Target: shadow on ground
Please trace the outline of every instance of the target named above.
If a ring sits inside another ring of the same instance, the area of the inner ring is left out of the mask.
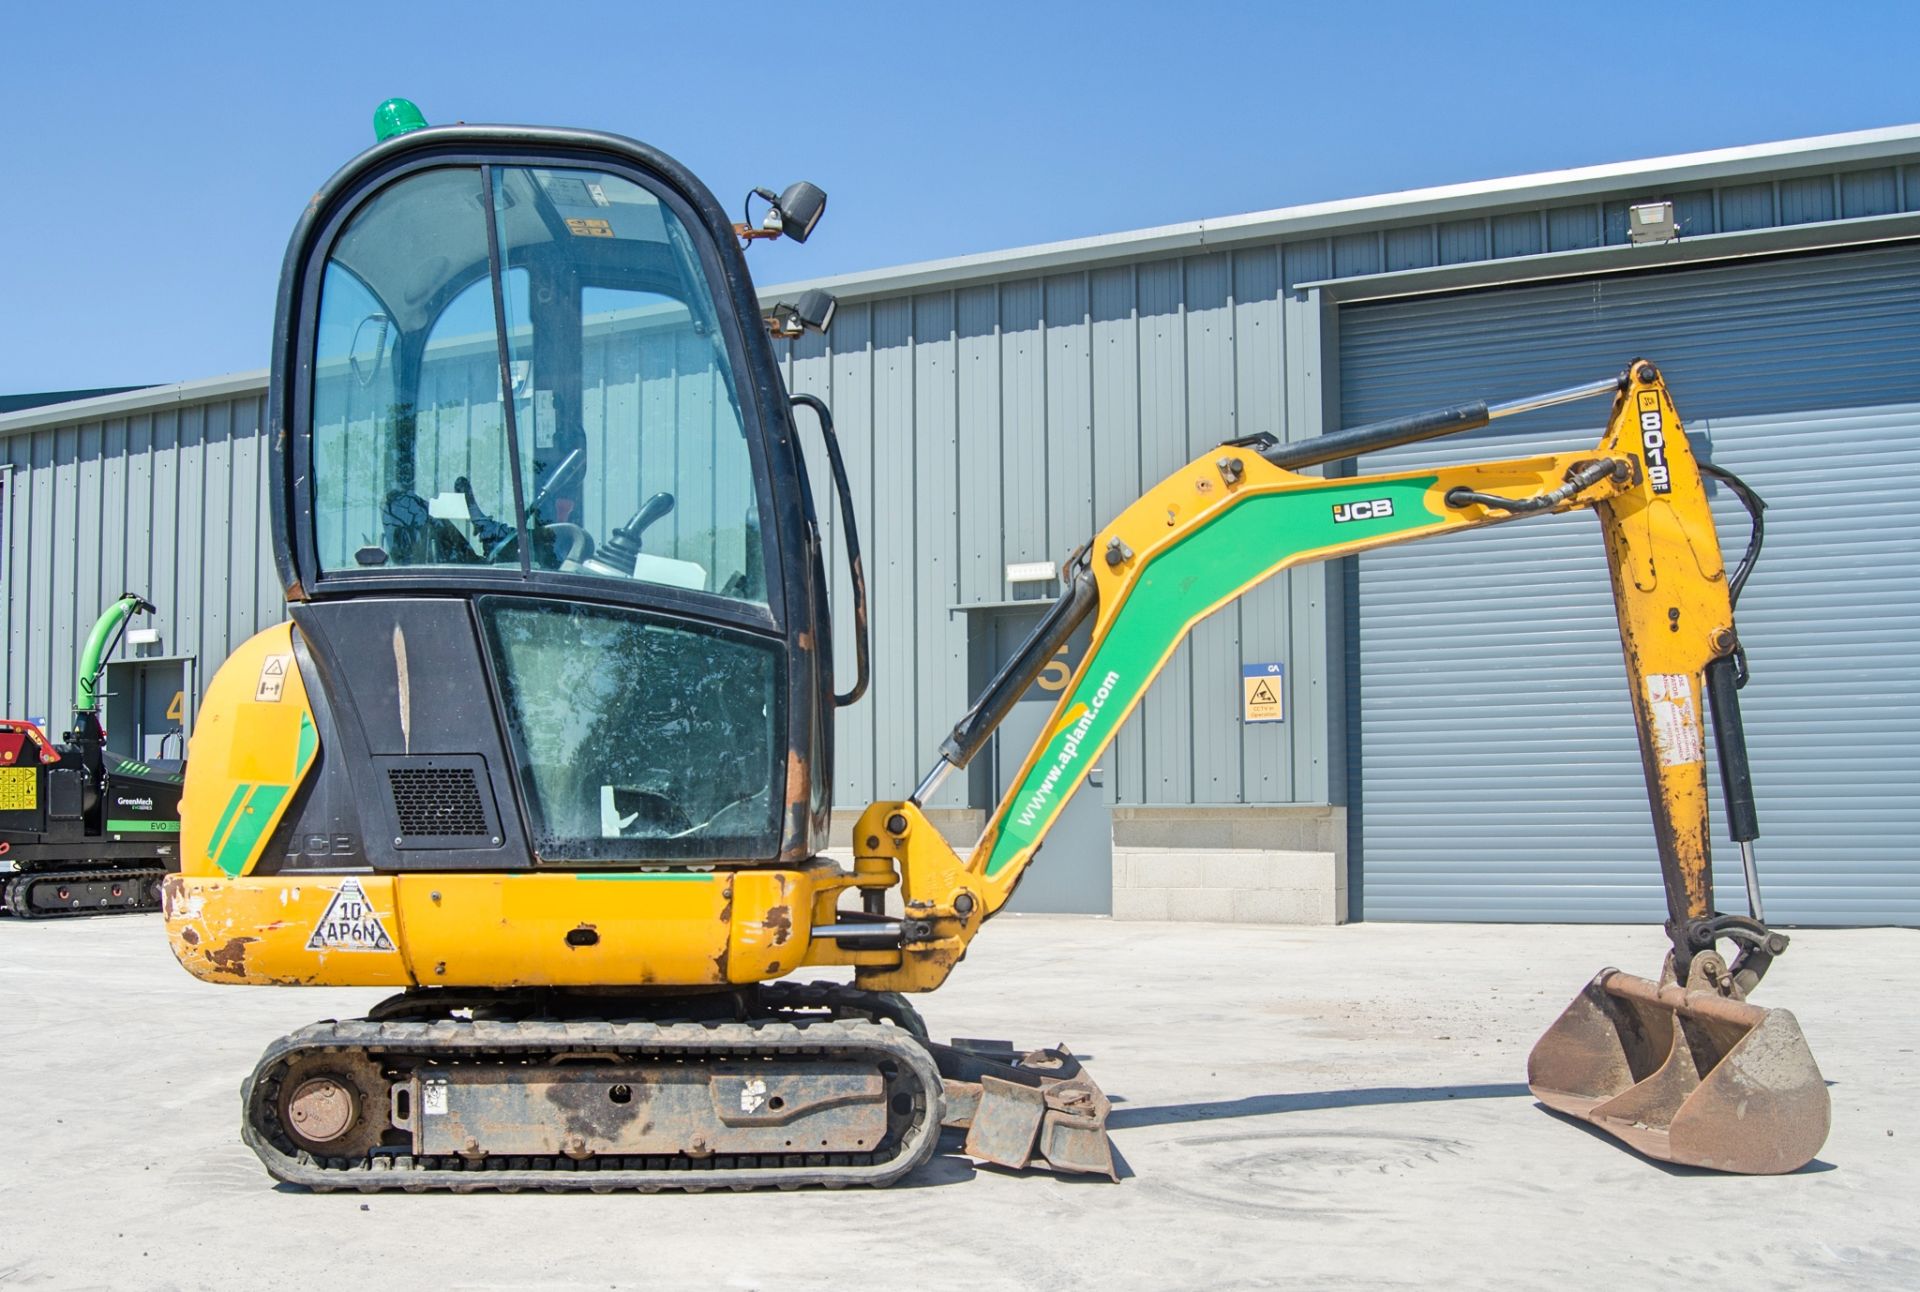
[[[1521,1083],[1492,1083],[1425,1087],[1373,1087],[1347,1090],[1251,1096],[1240,1099],[1114,1109],[1108,1120],[1109,1131],[1285,1113],[1364,1106],[1432,1102],[1454,1099],[1510,1098],[1531,1095],[1528,1087]]]

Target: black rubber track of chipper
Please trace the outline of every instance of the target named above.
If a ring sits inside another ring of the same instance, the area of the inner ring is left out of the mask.
[[[353,1020],[312,1024],[273,1043],[243,1085],[243,1139],[277,1180],[318,1190],[405,1191],[638,1191],[883,1186],[893,1183],[926,1161],[936,1148],[944,1111],[943,1085],[932,1057],[904,1028],[861,1020],[777,1021],[660,1024],[628,1021],[499,1021],[454,1019],[429,1022]],[[878,1151],[742,1155],[606,1156],[577,1161],[564,1155],[478,1158],[415,1156],[403,1148],[384,1148],[359,1161],[317,1157],[294,1146],[277,1124],[279,1078],[296,1058],[321,1053],[364,1055],[388,1068],[418,1063],[523,1065],[570,1052],[678,1062],[877,1056],[897,1064],[893,1085],[909,1097],[909,1110],[891,1118],[888,1137]]]
[[[7,912],[20,919],[48,919],[157,911],[160,907],[159,887],[167,872],[164,868],[122,869],[102,866],[24,874],[11,877],[0,888],[0,902]],[[120,885],[124,892],[124,901],[108,896],[108,905],[53,906],[35,905],[31,891],[37,887],[63,885]]]

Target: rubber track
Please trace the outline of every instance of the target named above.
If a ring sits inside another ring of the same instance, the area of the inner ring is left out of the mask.
[[[277,1180],[319,1190],[356,1189],[362,1192],[452,1190],[636,1191],[828,1187],[889,1185],[927,1160],[936,1148],[944,1107],[942,1082],[931,1055],[900,1028],[863,1021],[688,1023],[443,1020],[430,1022],[350,1020],[315,1024],[275,1041],[243,1085],[243,1138]],[[766,1056],[880,1055],[899,1061],[903,1080],[913,1079],[922,1092],[889,1153],[808,1154],[654,1158],[606,1157],[577,1162],[564,1156],[488,1158],[471,1163],[457,1157],[417,1158],[407,1153],[379,1153],[366,1160],[319,1159],[294,1147],[277,1129],[278,1073],[299,1053],[352,1051],[389,1063],[418,1059],[517,1061],[571,1050],[619,1053],[630,1056],[728,1060]]]
[[[170,873],[163,868],[125,869],[97,867],[84,869],[28,873],[9,877],[0,888],[5,910],[18,919],[50,919],[156,911],[161,908],[156,888],[148,887],[145,891],[156,894],[149,899],[121,906],[87,906],[57,909],[33,908],[27,902],[28,889],[41,884],[71,881],[90,882],[118,881],[153,886]]]
[[[828,981],[805,983],[778,981],[759,985],[761,1004],[780,1009],[826,1009],[836,1018],[855,1018],[877,1022],[891,1022],[923,1040],[930,1039],[930,1034],[922,1017],[904,995],[891,992],[874,992],[845,984]]]

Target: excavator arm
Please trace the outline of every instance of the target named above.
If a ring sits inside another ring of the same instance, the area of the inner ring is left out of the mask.
[[[1194,624],[1283,569],[1464,530],[1583,508],[1599,515],[1611,566],[1616,606],[1681,976],[1713,918],[1702,714],[1710,669],[1737,651],[1729,584],[1701,477],[1659,373],[1642,361],[1620,377],[1505,405],[1471,404],[1283,446],[1264,439],[1230,443],[1197,458],[1143,495],[1067,564],[1065,594],[943,744],[937,765],[908,800],[869,807],[856,830],[856,856],[873,878],[900,876],[907,918],[906,954],[897,970],[863,967],[862,982],[894,991],[935,987],[979,925],[1006,903],[1072,794]],[[949,771],[965,766],[1058,646],[1091,616],[1091,639],[1041,738],[1029,752],[972,854],[962,861],[926,823],[919,808]],[[1376,475],[1322,478],[1299,469],[1475,427],[1511,413],[1606,393],[1615,399],[1607,432],[1589,451]],[[1737,710],[1728,709],[1723,726],[1737,733]]]
[[[903,889],[897,955],[853,950],[877,926],[822,911],[815,937],[841,938],[863,988],[923,992],[943,982],[985,920],[1004,906],[1067,802],[1186,634],[1202,619],[1284,568],[1576,508],[1595,511],[1603,534],[1669,916],[1671,954],[1659,985],[1608,969],[1594,981],[1534,1051],[1534,1089],[1546,1104],[1588,1119],[1655,1156],[1736,1171],[1789,1171],[1812,1157],[1827,1131],[1826,1091],[1791,1015],[1750,1006],[1743,1000],[1787,941],[1764,925],[1750,845],[1758,834],[1736,693],[1745,671],[1732,606],[1756,549],[1731,580],[1721,554],[1703,480],[1663,380],[1653,364],[1638,360],[1617,378],[1501,405],[1468,404],[1283,446],[1266,439],[1231,442],[1188,463],[1125,510],[1067,564],[1064,595],[942,745],[939,760],[908,800],[872,804],[855,827],[855,886]],[[966,764],[1060,645],[1091,616],[1091,640],[1052,714],[969,857],[953,852],[920,810],[945,775]],[[1606,432],[1592,450],[1434,469],[1331,478],[1300,474],[1301,469],[1468,429],[1535,407],[1610,394],[1614,401]],[[1713,908],[1704,712],[1712,710],[1731,830],[1746,863],[1750,916],[1722,915]],[[1780,1129],[1720,1104],[1765,1088]],[[1758,537],[1759,499],[1727,476],[1753,516]],[[1715,949],[1723,938],[1739,948],[1730,967]]]

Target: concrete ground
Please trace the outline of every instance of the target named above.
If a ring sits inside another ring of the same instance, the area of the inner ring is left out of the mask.
[[[380,992],[211,987],[192,980],[172,962],[156,916],[0,925],[0,1286],[71,1288],[1043,1288],[1816,1286],[1920,1287],[1920,1132],[1910,1115],[1920,1093],[1920,933],[1898,930],[1800,932],[1760,999],[1795,1011],[1831,1085],[1835,1128],[1818,1161],[1789,1178],[1735,1178],[1659,1166],[1537,1106],[1523,1086],[1527,1048],[1587,977],[1607,963],[1653,973],[1662,941],[1651,928],[1362,925],[1321,929],[1121,923],[1060,917],[1003,918],[984,934],[948,986],[922,1004],[936,1032],[1073,1045],[1116,1101],[1111,1132],[1129,1173],[1122,1183],[1014,1175],[944,1154],[894,1190],[701,1195],[315,1195],[275,1186],[237,1139],[238,1084],[269,1040],[310,1020],[360,1013]]]

